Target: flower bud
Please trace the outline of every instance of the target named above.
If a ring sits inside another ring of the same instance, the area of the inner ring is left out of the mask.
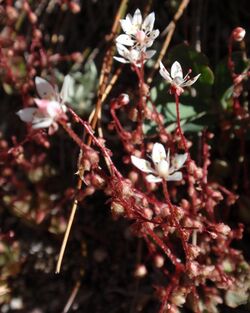
[[[144,264],[140,264],[138,265],[137,266],[135,270],[134,275],[134,276],[138,278],[144,278],[142,277],[146,276],[147,272],[147,269],[145,265]]]
[[[124,210],[125,211],[123,206],[117,202],[113,201],[111,205],[111,209],[112,213],[116,216],[118,215],[119,216],[124,214]]]
[[[162,255],[158,254],[154,256],[154,260],[153,260],[155,267],[159,268],[163,267],[164,263],[164,257]]]
[[[103,188],[105,184],[105,180],[99,175],[97,174],[93,174],[91,177],[91,181],[92,185],[96,188],[101,189]]]
[[[120,95],[118,99],[119,103],[121,106],[126,105],[129,103],[130,99],[129,100],[129,95],[124,93],[120,94]]]
[[[232,32],[231,37],[232,35],[233,40],[239,42],[243,40],[245,36],[246,32],[245,29],[244,29],[241,27],[236,27]]]
[[[80,12],[81,8],[79,4],[75,2],[70,2],[69,6],[71,11],[72,11],[72,13],[76,14]]]
[[[36,17],[35,13],[31,12],[29,12],[28,16],[31,23],[32,24],[38,23],[37,22],[37,15]]]

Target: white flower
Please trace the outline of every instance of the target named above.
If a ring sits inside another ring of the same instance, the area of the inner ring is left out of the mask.
[[[143,172],[150,174],[146,176],[146,180],[151,183],[156,183],[162,181],[162,179],[169,181],[178,181],[182,180],[182,174],[179,170],[184,164],[187,158],[187,153],[183,154],[176,154],[172,159],[170,165],[170,153],[169,149],[167,155],[163,145],[159,143],[155,143],[153,147],[151,157],[154,164],[154,168],[151,167],[150,163],[144,159],[139,158],[135,156],[131,156],[131,160],[134,166],[135,166]]]
[[[200,74],[191,79],[190,80],[189,75],[190,71],[184,78],[182,68],[179,62],[175,61],[172,65],[171,70],[171,76],[169,73],[161,62],[160,63],[160,73],[163,78],[169,83],[171,84],[170,92],[174,94],[175,92],[178,96],[179,95],[184,92],[184,87],[190,86],[196,82],[200,75]]]
[[[120,20],[121,26],[125,34],[122,34],[117,37],[116,42],[123,45],[132,47],[141,48],[146,48],[151,47],[155,39],[159,34],[159,30],[153,30],[155,19],[155,13],[151,12],[143,21],[141,13],[139,9],[137,9],[134,14],[133,17],[129,14],[127,14],[126,18]]]
[[[66,107],[64,104],[68,101],[70,100],[70,96],[72,96],[72,89],[73,91],[72,84],[72,79],[70,75],[66,75],[68,76],[65,76],[63,84],[60,93],[58,92],[58,88],[57,86],[53,87],[48,81],[42,78],[37,76],[35,79],[35,83],[36,89],[38,94],[41,99],[50,100],[56,101],[62,104],[62,107],[64,111],[66,111]]]
[[[67,120],[65,102],[67,101],[71,85],[71,77],[66,75],[60,94],[58,92],[56,86],[55,88],[47,81],[40,77],[35,77],[35,83],[38,95],[42,98],[40,99],[34,99],[37,107],[24,108],[24,109],[18,111],[17,114],[23,122],[31,123],[33,129],[45,128],[49,128],[49,134],[54,133],[58,128],[57,120],[62,119]]]
[[[116,39],[116,44],[118,52],[121,57],[113,57],[118,61],[124,63],[131,63],[140,68],[142,62],[144,63],[154,55],[156,51],[152,50],[146,51],[148,47],[151,47],[155,39],[159,34],[159,30],[153,30],[155,20],[155,16],[154,12],[150,13],[143,22],[141,13],[139,9],[137,9],[134,14],[133,17],[128,13],[125,19],[120,20],[121,26],[125,34],[119,35]]]
[[[129,49],[124,46],[121,44],[117,43],[117,50],[121,57],[115,57],[113,58],[122,63],[130,63],[135,65],[138,67],[142,66],[141,65],[141,61],[143,60],[143,64],[144,63],[154,55],[156,51],[154,50],[150,50],[146,51],[140,50],[140,51],[136,49],[131,48]]]

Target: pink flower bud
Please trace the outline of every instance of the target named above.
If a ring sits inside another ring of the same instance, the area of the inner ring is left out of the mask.
[[[232,31],[232,35],[231,35],[234,41],[240,42],[241,41],[244,39],[246,33],[245,29],[244,29],[241,27],[237,27]]]
[[[129,103],[130,99],[129,100],[129,95],[124,93],[120,94],[120,95],[118,99],[119,103],[121,106],[126,105]]]
[[[137,265],[137,266],[134,273],[135,277],[140,278],[144,277],[144,275],[145,277],[147,273],[147,269],[145,265],[144,264],[141,264]]]
[[[80,12],[81,10],[81,8],[79,4],[74,2],[71,2],[69,6],[70,6],[70,11],[71,9],[72,13],[76,14]]]
[[[154,261],[153,259],[155,267],[159,268],[163,267],[164,263],[164,259],[162,255],[157,254],[156,256],[155,254]]]

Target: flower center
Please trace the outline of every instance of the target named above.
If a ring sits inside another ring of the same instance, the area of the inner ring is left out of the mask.
[[[146,35],[144,31],[141,30],[137,31],[135,38],[136,36],[136,40],[139,44],[143,44],[145,41]]]
[[[168,164],[167,160],[163,159],[164,160],[159,160],[161,161],[157,164],[155,164],[155,168],[159,176],[165,179],[168,177],[169,173],[169,162]]]

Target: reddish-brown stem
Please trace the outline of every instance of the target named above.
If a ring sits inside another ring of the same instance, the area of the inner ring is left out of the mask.
[[[110,156],[108,151],[94,135],[93,131],[89,123],[83,120],[70,108],[68,108],[68,110],[72,115],[74,117],[75,121],[81,124],[82,124],[86,131],[89,135],[95,145],[102,151],[103,155],[107,161],[109,166],[110,170],[112,176],[115,175],[118,177],[122,177],[122,176],[113,163]],[[71,132],[73,132],[72,129]]]
[[[177,128],[178,132],[181,137],[182,144],[186,153],[188,153],[188,159],[190,159],[190,157],[187,145],[186,140],[183,133],[180,122],[180,118],[179,101],[179,96],[176,92],[175,94],[176,109],[177,119]]]
[[[179,234],[182,242],[183,248],[185,252],[186,256],[186,261],[188,261],[190,256],[189,249],[185,235],[178,221],[177,215],[174,207],[171,202],[168,190],[166,181],[162,181],[163,191],[166,202],[168,204],[173,222],[178,231]]]
[[[176,257],[166,245],[154,232],[145,222],[144,226],[147,231],[148,234],[155,242],[165,253],[174,265],[180,270],[184,267],[183,266],[178,258],[176,258]]]

